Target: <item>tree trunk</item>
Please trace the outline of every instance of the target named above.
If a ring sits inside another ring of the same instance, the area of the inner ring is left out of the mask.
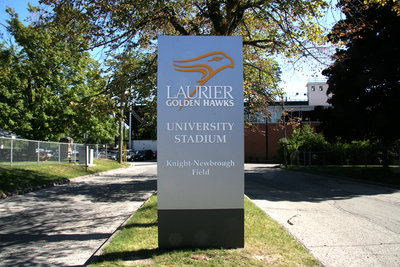
[[[124,124],[123,115],[123,109],[121,109],[121,115],[119,124],[119,157],[118,159],[119,163],[123,163],[123,122]]]

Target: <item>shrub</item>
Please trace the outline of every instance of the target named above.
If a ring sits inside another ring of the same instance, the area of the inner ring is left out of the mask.
[[[315,132],[313,128],[310,127],[310,125],[306,125],[303,127],[294,129],[291,138],[286,139],[286,147],[287,157],[293,156],[296,152],[301,151],[326,151],[329,147],[329,143],[325,139],[323,135]],[[284,156],[284,145],[283,140],[280,140],[280,146],[278,152],[279,157],[283,162]]]
[[[286,158],[288,163],[293,164],[309,164],[316,165],[320,164],[339,165],[377,165],[384,164],[386,159],[387,164],[399,164],[400,160],[400,140],[396,141],[391,147],[384,147],[381,142],[377,141],[363,140],[356,140],[349,143],[344,143],[339,138],[334,142],[330,143],[326,141],[323,135],[316,133],[308,124],[302,128],[298,128],[293,131],[292,136],[286,140]],[[284,145],[281,139],[278,154],[281,162],[284,162]],[[298,153],[300,152],[308,152],[306,153]]]

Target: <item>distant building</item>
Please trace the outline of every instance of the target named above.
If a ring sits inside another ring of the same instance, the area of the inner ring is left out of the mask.
[[[264,114],[260,114],[255,121],[253,119],[254,129],[245,129],[245,159],[247,162],[258,161],[278,161],[278,154],[279,142],[283,137],[290,138],[293,130],[293,125],[297,122],[303,125],[308,124],[314,127],[318,126],[320,122],[317,115],[314,111],[316,107],[326,108],[331,105],[327,103],[328,97],[326,94],[328,86],[325,80],[319,79],[310,79],[307,84],[307,94],[298,93],[294,95],[287,96],[283,99],[278,99],[267,107]]]
[[[325,79],[321,79],[316,78],[312,79],[309,79],[309,80],[306,86],[307,87],[308,103],[311,106],[330,106],[327,102],[329,96],[327,95],[328,85]]]

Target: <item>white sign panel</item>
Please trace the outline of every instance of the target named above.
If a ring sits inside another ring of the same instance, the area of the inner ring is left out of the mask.
[[[244,179],[243,91],[242,37],[190,36],[161,36],[158,41],[159,46],[158,57],[158,123],[157,127],[158,135],[157,139],[158,153],[158,210],[229,209],[243,209]]]

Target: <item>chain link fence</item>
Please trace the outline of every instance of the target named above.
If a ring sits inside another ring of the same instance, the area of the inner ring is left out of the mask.
[[[71,162],[79,162],[79,152],[84,150],[85,144],[66,143],[58,142],[50,142],[21,139],[0,137],[0,165],[17,165],[40,164],[57,164]],[[91,144],[86,144],[89,148],[93,150],[94,159],[107,158],[107,145]]]
[[[291,165],[301,165],[305,166],[318,165],[358,165],[362,166],[375,165],[382,165],[385,157],[386,157],[389,165],[400,166],[400,147],[390,147],[386,149],[376,150],[362,149],[351,151],[324,151],[320,152],[310,151],[297,151],[288,153],[286,160]]]

